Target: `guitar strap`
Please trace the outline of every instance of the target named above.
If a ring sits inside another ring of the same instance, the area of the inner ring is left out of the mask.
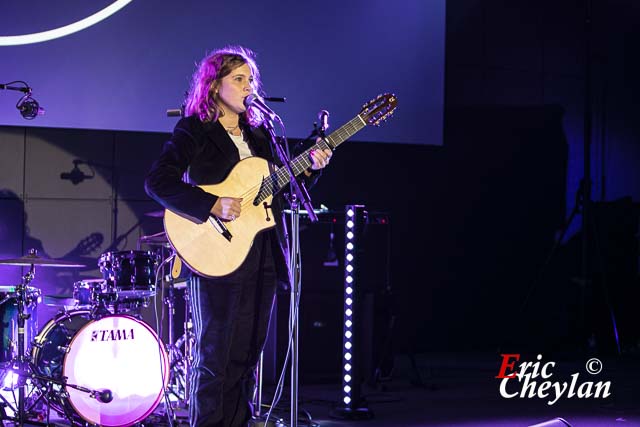
[[[182,268],[182,261],[180,257],[179,257],[177,253],[175,253],[175,255],[171,271],[171,276],[174,280],[178,278],[180,275]]]

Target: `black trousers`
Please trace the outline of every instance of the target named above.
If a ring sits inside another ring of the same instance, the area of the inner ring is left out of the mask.
[[[191,282],[191,305],[193,312],[196,341],[191,379],[190,426],[245,427],[252,414],[251,402],[255,385],[254,371],[265,342],[276,285],[276,277],[270,241],[276,238],[268,231],[258,235],[246,259],[240,268],[228,276],[214,279],[196,276]]]

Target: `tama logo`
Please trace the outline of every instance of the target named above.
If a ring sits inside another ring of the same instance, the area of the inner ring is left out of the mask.
[[[121,330],[98,330],[92,331],[91,341],[111,341],[134,340],[134,329],[127,330],[126,328]]]

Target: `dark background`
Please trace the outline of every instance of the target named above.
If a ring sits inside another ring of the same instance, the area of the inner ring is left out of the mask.
[[[131,1],[110,17],[84,30],[46,42],[6,46],[6,37],[51,30],[81,20],[116,2],[103,0],[93,2],[66,0],[62,3],[35,0],[29,3],[5,2],[0,19],[0,53],[2,60],[0,83],[25,79],[34,89],[34,96],[48,112],[32,125],[46,127],[165,132],[171,129],[164,115],[167,108],[179,108],[197,63],[207,52],[231,44],[239,44],[255,50],[266,95],[287,98],[287,103],[278,105],[277,109],[287,126],[288,137],[305,138],[320,109],[329,110],[336,123],[349,121],[362,104],[383,92],[392,92],[402,99],[402,114],[386,127],[377,131],[364,129],[355,140],[442,145],[445,17],[445,0],[397,0],[392,6],[385,0],[325,0],[311,3],[288,0],[273,2],[249,0],[242,3],[187,0],[180,2],[145,0]],[[0,102],[0,124],[22,126],[22,118],[15,114],[13,97],[4,97]],[[418,130],[427,127],[430,138],[424,139]]]

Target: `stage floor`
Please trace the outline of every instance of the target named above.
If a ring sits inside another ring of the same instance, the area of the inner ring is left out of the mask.
[[[396,356],[392,379],[374,386],[366,385],[361,389],[373,418],[365,420],[348,420],[331,418],[332,411],[341,399],[341,386],[335,383],[307,384],[303,375],[300,379],[299,426],[350,427],[368,426],[377,427],[424,427],[428,426],[449,427],[522,427],[534,425],[560,417],[574,427],[640,426],[640,355],[601,358],[602,370],[599,374],[588,374],[586,363],[592,357],[560,356],[555,360],[542,360],[538,370],[541,374],[544,363],[555,362],[544,371],[548,378],[529,379],[536,382],[537,398],[520,397],[506,398],[500,395],[500,379],[496,379],[503,360],[499,354],[448,353],[415,355],[413,362],[407,355]],[[289,394],[287,386],[271,420],[283,420],[289,426]],[[169,426],[160,404],[153,416],[142,422],[143,426]],[[610,396],[605,398],[594,396],[596,382],[609,383]],[[591,381],[591,398],[567,397],[574,375],[576,379],[574,391],[585,395]],[[176,412],[175,427],[187,426],[186,410],[178,408]],[[547,403],[554,399],[554,387],[562,387],[564,381],[568,383],[563,395],[553,405]],[[510,380],[505,392],[514,394],[523,387],[514,380]],[[62,426],[70,425],[67,421],[58,417],[52,412],[51,424]],[[274,385],[266,385],[263,403],[269,404]],[[541,388],[543,381],[556,382],[559,386],[549,385],[547,389]],[[563,424],[559,421],[548,426],[559,427]],[[523,354],[520,362],[527,359]]]

